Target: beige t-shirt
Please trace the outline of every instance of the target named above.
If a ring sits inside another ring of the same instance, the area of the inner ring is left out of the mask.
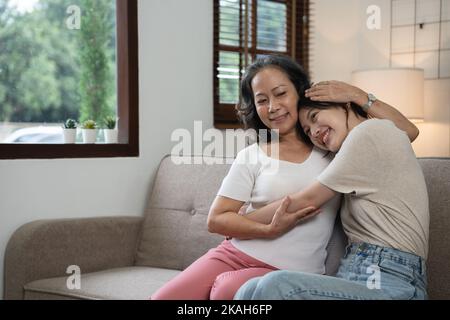
[[[319,182],[333,190],[344,194],[344,201],[341,213],[342,224],[350,242],[365,242],[386,247],[390,247],[418,255],[426,259],[428,254],[429,218],[428,195],[423,173],[406,134],[400,130],[389,120],[372,119],[363,122],[351,131],[333,161],[318,178]]]

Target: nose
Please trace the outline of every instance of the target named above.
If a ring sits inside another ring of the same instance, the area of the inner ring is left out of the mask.
[[[280,109],[278,105],[275,102],[271,101],[269,105],[269,111],[270,113],[274,113]]]
[[[318,126],[313,126],[311,129],[312,136],[313,138],[317,138],[319,136],[320,132],[320,130]]]

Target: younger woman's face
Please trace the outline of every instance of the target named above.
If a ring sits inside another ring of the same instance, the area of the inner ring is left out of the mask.
[[[254,95],[254,101],[258,115],[263,123],[269,128],[274,130],[278,129],[280,135],[284,135],[294,131],[298,121],[298,117],[297,106],[299,98],[296,88],[285,73],[274,67],[270,67],[262,70],[256,74],[251,83]]]
[[[349,133],[349,129],[347,127],[347,115],[344,109],[336,107],[323,110],[312,108],[302,108],[299,113],[300,122],[305,133],[310,138],[314,145],[321,149],[333,152],[337,152],[341,147],[343,142]]]

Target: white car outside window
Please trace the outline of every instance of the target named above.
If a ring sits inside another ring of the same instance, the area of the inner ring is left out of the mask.
[[[29,128],[20,129],[14,132],[3,141],[3,143],[9,143],[13,144],[15,143],[19,143],[40,144],[38,143],[47,144],[63,144],[63,133],[61,127],[31,127]]]

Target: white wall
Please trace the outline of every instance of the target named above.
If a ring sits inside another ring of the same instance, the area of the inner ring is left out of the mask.
[[[135,159],[64,160],[20,161],[0,161],[0,274],[3,275],[3,264],[4,252],[8,239],[19,226],[34,220],[43,219],[125,215],[136,216],[142,215],[155,171],[162,157],[171,152],[170,134],[177,128],[192,128],[195,120],[202,120],[205,127],[211,127],[213,122],[212,97],[212,17],[213,9],[212,2],[208,0],[139,0],[140,69],[140,142],[141,156]],[[3,297],[3,277],[0,277],[0,297]]]
[[[315,0],[315,7],[313,20],[315,25],[312,41],[312,67],[313,81],[334,80],[350,81],[352,71],[356,70],[374,68],[384,68],[389,67],[390,44],[390,0]],[[418,125],[421,133],[418,139],[414,142],[413,147],[418,157],[450,157],[450,79],[441,80],[425,80],[425,122]],[[366,27],[367,15],[366,10],[371,5],[377,5],[381,10],[381,30],[370,30]]]
[[[313,82],[319,82],[325,80],[332,80],[351,81],[351,72],[356,66],[359,57],[358,46],[358,40],[359,28],[358,21],[359,13],[356,9],[360,0],[314,0],[311,10],[312,17],[311,54],[311,77]]]

